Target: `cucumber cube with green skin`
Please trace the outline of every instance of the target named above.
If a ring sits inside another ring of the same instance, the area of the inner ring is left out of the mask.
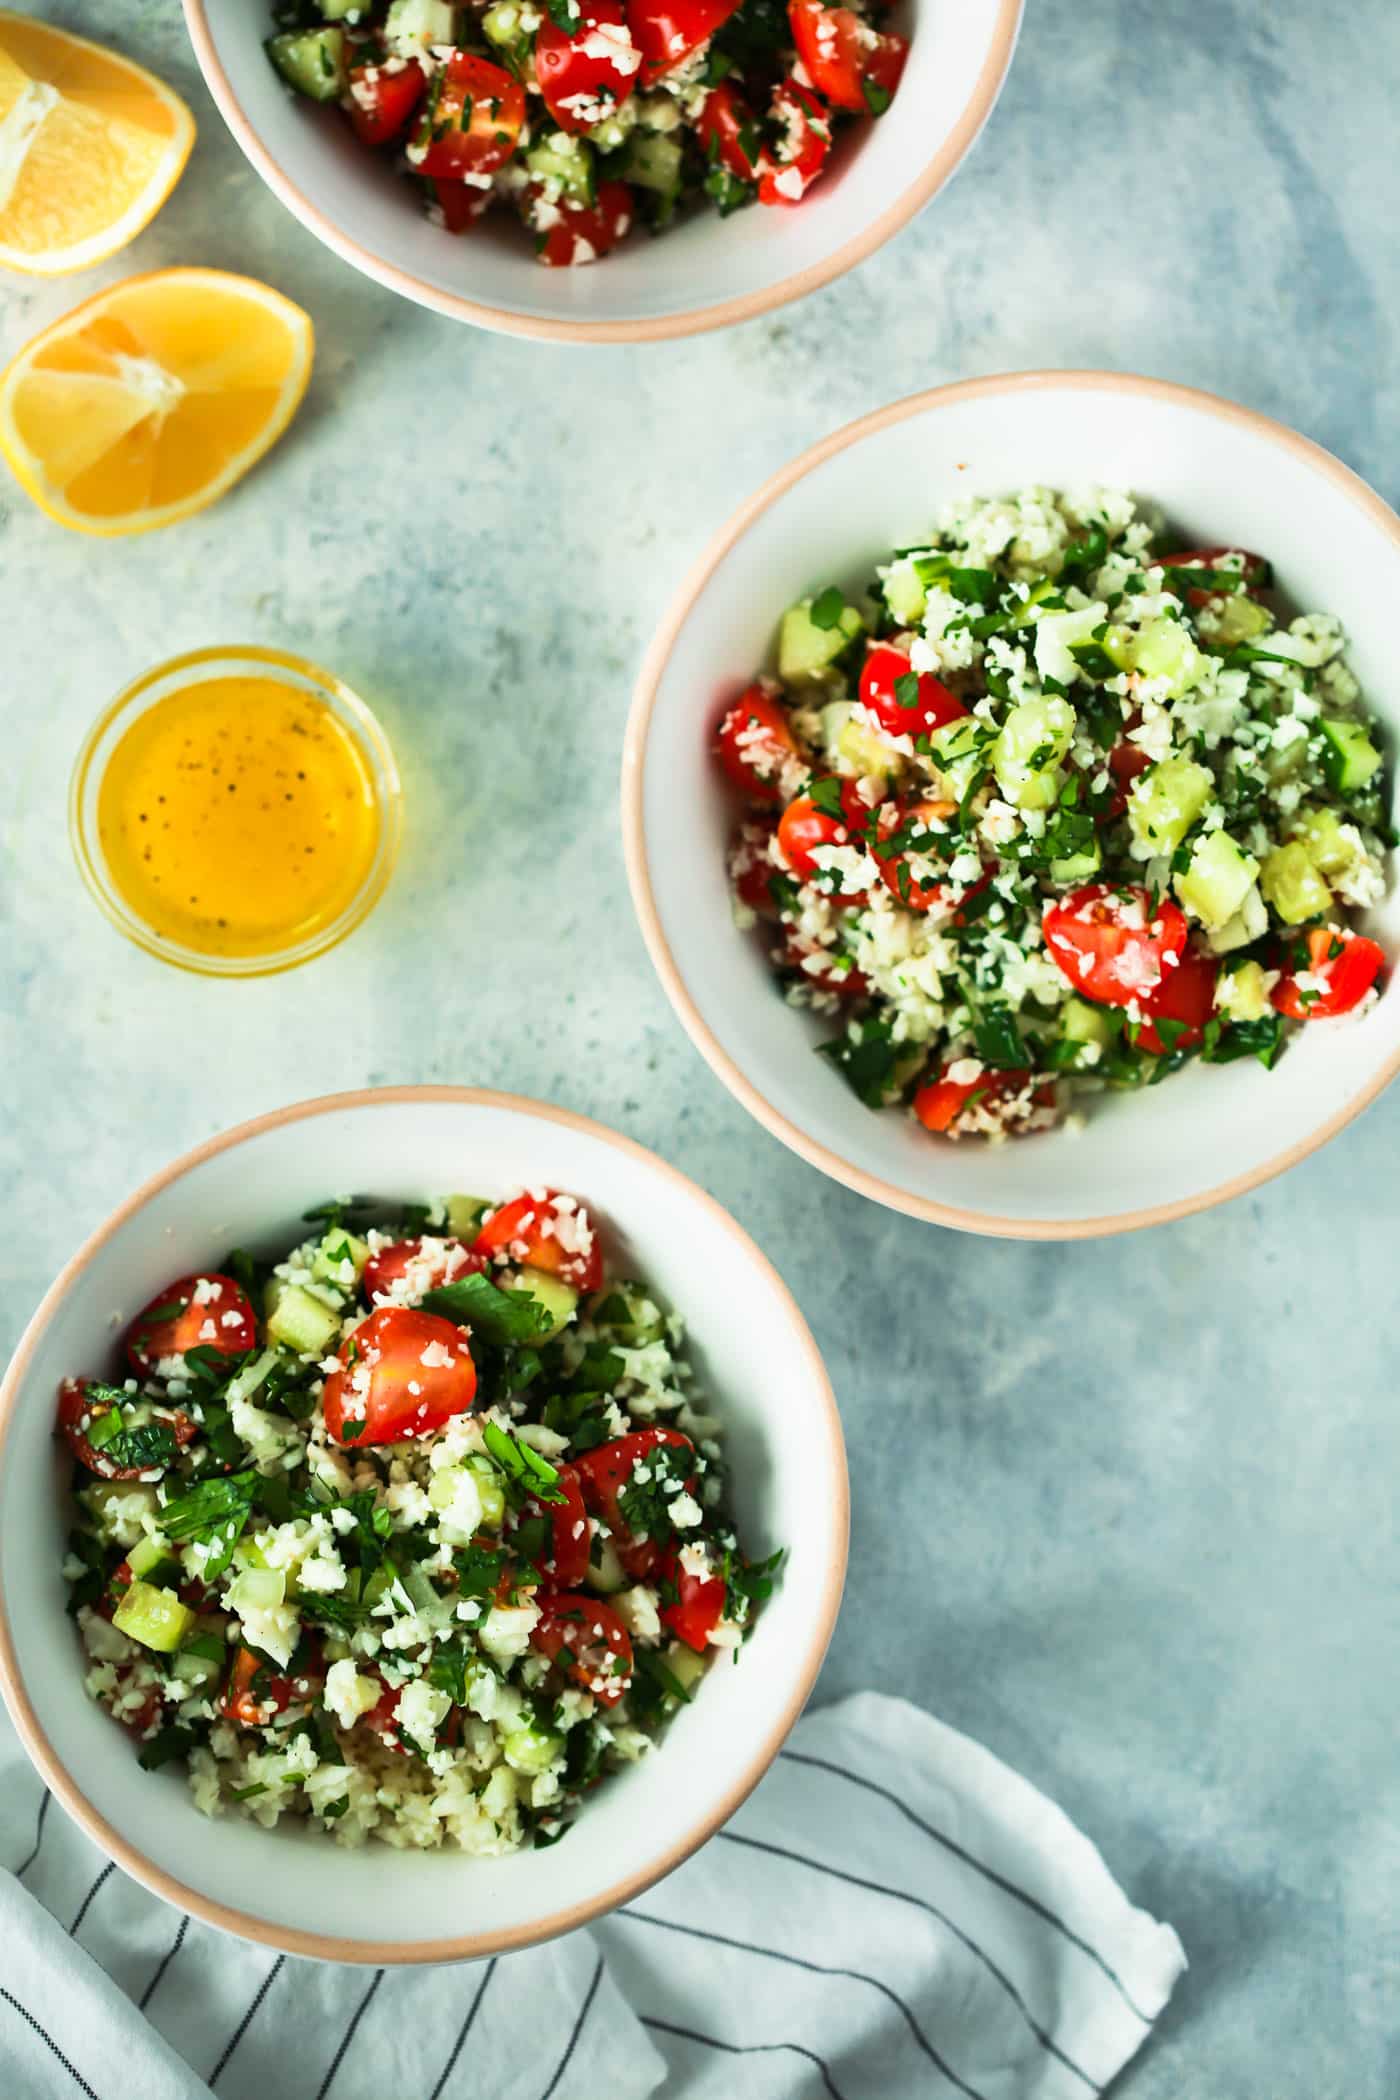
[[[1062,1036],[1067,1041],[1079,1044],[1095,1044],[1104,1049],[1112,1042],[1115,1031],[1114,1018],[1103,1009],[1072,995],[1061,1008],[1060,1023]]]
[[[481,27],[485,38],[499,48],[508,49],[513,46],[521,35],[521,8],[512,0],[498,0],[498,4],[491,6],[481,18]]]
[[[1332,889],[1313,861],[1308,849],[1301,841],[1295,840],[1272,850],[1265,858],[1260,875],[1260,888],[1265,899],[1286,925],[1298,925],[1327,913],[1332,903]]]
[[[348,1294],[352,1294],[369,1257],[368,1243],[341,1228],[326,1233],[312,1259],[312,1274],[320,1281],[327,1282]]]
[[[624,1282],[609,1285],[589,1301],[588,1318],[604,1337],[628,1347],[640,1347],[664,1338],[666,1329],[664,1317],[646,1292],[638,1285]]]
[[[344,32],[336,26],[316,30],[284,33],[271,38],[265,46],[272,63],[284,80],[297,92],[317,102],[327,103],[337,101],[346,91],[348,80]]]
[[[862,722],[848,717],[837,736],[834,748],[834,756],[842,770],[858,778],[890,779],[899,771],[901,757]]]
[[[537,1775],[550,1769],[563,1754],[564,1744],[562,1736],[545,1730],[525,1726],[510,1731],[504,1738],[503,1754],[507,1763],[516,1770],[529,1775]]]
[[[1345,823],[1336,811],[1324,805],[1311,805],[1299,810],[1291,823],[1290,830],[1306,847],[1313,864],[1325,875],[1338,874],[1352,865],[1360,856],[1360,839],[1355,827]]]
[[[1217,830],[1196,841],[1189,868],[1175,878],[1174,889],[1184,909],[1198,919],[1208,931],[1223,928],[1242,908],[1259,872],[1259,863],[1224,830]]]
[[[963,717],[934,730],[929,738],[931,755],[938,774],[938,786],[948,799],[961,804],[983,764],[983,748],[978,732],[980,726],[970,717]]]
[[[673,1642],[667,1651],[664,1660],[669,1673],[679,1684],[684,1692],[690,1693],[705,1673],[708,1666],[708,1657],[681,1642]]]
[[[402,44],[418,49],[426,45],[453,45],[456,41],[456,9],[446,0],[391,0],[384,24],[384,39],[392,47]]]
[[[160,1653],[174,1653],[194,1624],[197,1614],[184,1604],[174,1592],[137,1580],[132,1583],[114,1613],[112,1622],[116,1629],[142,1645]]]
[[[150,1581],[157,1586],[183,1580],[182,1569],[169,1544],[159,1535],[145,1537],[129,1550],[127,1560],[133,1578]]]
[[[864,624],[858,611],[844,602],[835,620],[829,627],[820,626],[812,619],[813,599],[804,599],[787,610],[780,624],[778,674],[785,683],[798,684],[820,681],[863,630]]]
[[[1365,786],[1372,778],[1382,763],[1381,754],[1361,724],[1337,718],[1323,718],[1319,726],[1324,740],[1323,760],[1325,776],[1332,787],[1340,793],[1352,793]]]
[[[1210,800],[1214,789],[1213,777],[1206,768],[1189,759],[1177,756],[1159,763],[1138,777],[1129,796],[1127,815],[1134,838],[1155,853],[1170,853],[1181,843]]]
[[[1240,594],[1220,599],[1202,611],[1201,626],[1208,639],[1227,647],[1255,641],[1273,627],[1273,618],[1267,608],[1247,596]]]
[[[1206,662],[1185,626],[1179,620],[1161,616],[1136,629],[1118,625],[1110,625],[1100,644],[1112,662],[1122,671],[1139,671],[1146,677],[1164,680],[1169,697],[1179,697],[1200,681]]]
[[[624,180],[668,198],[678,197],[682,185],[682,147],[676,138],[655,132],[637,130],[629,136],[620,172]]]
[[[471,1242],[480,1230],[482,1219],[487,1211],[493,1207],[491,1200],[462,1193],[447,1196],[445,1206],[448,1234]]]
[[[1056,884],[1077,885],[1090,880],[1102,867],[1102,847],[1096,836],[1086,849],[1069,857],[1053,860],[1050,864],[1050,877]]]
[[[551,1324],[537,1339],[542,1342],[553,1339],[576,1317],[579,1301],[579,1291],[558,1277],[525,1267],[520,1274],[517,1286],[532,1296],[549,1317]]]
[[[287,1347],[302,1355],[323,1357],[339,1333],[342,1316],[297,1284],[283,1288],[267,1321],[267,1334],[270,1341]]]
[[[1021,808],[1048,808],[1056,801],[1062,780],[1057,766],[1072,742],[1076,721],[1074,708],[1062,697],[1051,695],[1028,699],[1010,708],[992,749],[992,762],[999,786],[1008,801]]]
[[[530,147],[525,157],[528,170],[539,181],[557,181],[564,195],[576,201],[591,205],[596,197],[595,155],[592,148],[583,138],[561,132],[552,132]]]
[[[1220,1012],[1232,1021],[1249,1023],[1267,1018],[1272,1011],[1269,979],[1258,961],[1248,959],[1234,966],[1223,969],[1217,982],[1216,1005]]]
[[[926,587],[914,562],[906,557],[891,565],[882,580],[882,590],[886,605],[893,619],[904,629],[915,629],[923,619],[927,601]]]
[[[318,11],[327,22],[336,22],[368,14],[373,0],[318,0]]]
[[[1238,911],[1221,927],[1207,932],[1205,945],[1212,955],[1222,956],[1255,943],[1267,933],[1269,928],[1269,913],[1256,882],[1249,887]]]

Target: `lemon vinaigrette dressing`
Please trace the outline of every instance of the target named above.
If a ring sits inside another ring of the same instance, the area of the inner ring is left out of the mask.
[[[110,753],[97,792],[97,833],[110,882],[128,909],[164,940],[209,957],[252,958],[274,955],[311,940],[340,918],[361,891],[377,858],[382,820],[369,768],[352,734],[324,700],[271,675],[241,671],[177,686],[132,720]]]

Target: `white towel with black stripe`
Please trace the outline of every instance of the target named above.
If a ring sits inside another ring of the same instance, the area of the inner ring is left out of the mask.
[[[471,1966],[363,1971],[270,1955],[182,1917],[116,1872],[43,1793],[0,1714],[0,1933],[0,2093],[41,2100],[473,2100],[914,2100],[1079,2100],[1103,2092],[1147,2039],[1186,1961],[1175,1932],[1132,1907],[1093,1846],[1050,1801],[980,1747],[902,1701],[867,1693],[805,1717],[759,1790],[700,1855],[619,1913],[558,1943]]]

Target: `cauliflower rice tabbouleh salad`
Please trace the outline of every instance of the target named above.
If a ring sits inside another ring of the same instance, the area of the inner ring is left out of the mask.
[[[64,1572],[88,1662],[86,1687],[136,1738],[143,1767],[184,1759],[197,1806],[274,1825],[284,1813],[312,1819],[352,1846],[372,1835],[401,1848],[452,1844],[487,1856],[558,1839],[582,1793],[609,1771],[648,1752],[718,1650],[737,1651],[782,1557],[746,1564],[724,1512],[717,1423],[703,1411],[680,1347],[681,1327],[637,1283],[609,1281],[587,1211],[570,1196],[538,1188],[496,1207],[466,1196],[400,1212],[357,1201],[308,1214],[317,1230],[269,1270],[243,1253],[173,1284],[130,1325],[121,1383],[71,1378],[60,1389],[58,1428],[74,1456],[77,1519]]]
[[[883,0],[834,7],[808,0],[504,0],[485,5],[421,0],[284,0],[267,52],[281,75],[301,96],[342,107],[362,146],[390,151],[422,188],[429,214],[451,233],[466,233],[495,201],[512,208],[532,235],[538,261],[556,267],[590,263],[616,247],[639,216],[656,232],[672,224],[685,206],[709,202],[724,216],[751,202],[786,208],[800,203],[823,171],[838,127],[884,113],[898,86],[908,48],[905,38],[879,28]]]
[[[1265,559],[1235,546],[1180,550],[1131,496],[1098,490],[1079,500],[1034,487],[1008,499],[969,498],[954,505],[929,543],[894,553],[860,606],[832,587],[789,608],[780,625],[777,677],[760,677],[721,718],[715,756],[749,806],[730,847],[730,877],[740,926],[764,921],[786,997],[843,1023],[820,1048],[869,1107],[905,1103],[929,1132],[997,1138],[1055,1125],[1090,1090],[1157,1083],[1194,1056],[1216,1064],[1252,1055],[1270,1068],[1293,1025],[1363,1013],[1375,1000],[1384,954],[1349,918],[1382,899],[1390,832],[1382,755],[1333,616],[1284,618]]]

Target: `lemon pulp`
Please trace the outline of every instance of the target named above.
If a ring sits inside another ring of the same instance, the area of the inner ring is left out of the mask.
[[[324,701],[272,676],[222,675],[169,692],[128,726],[108,760],[98,792],[98,835],[110,880],[130,910],[162,938],[201,955],[235,958],[266,957],[301,944],[334,923],[359,893],[375,860],[382,825],[369,770],[352,735]]]

